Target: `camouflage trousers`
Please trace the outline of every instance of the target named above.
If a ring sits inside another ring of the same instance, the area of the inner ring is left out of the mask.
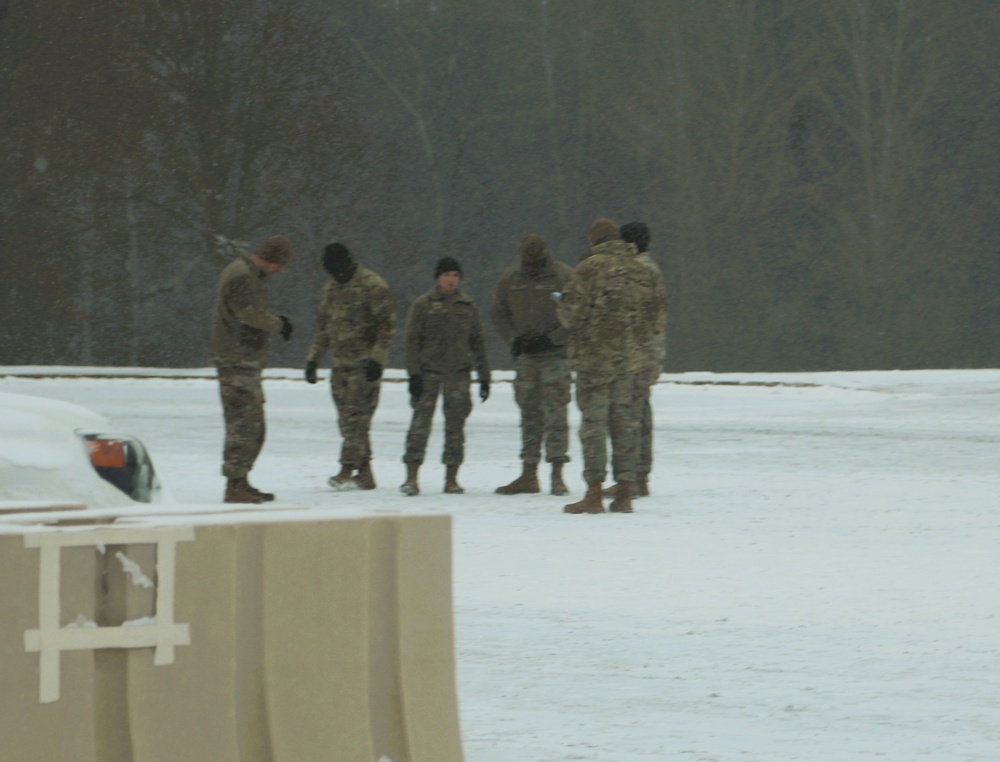
[[[227,478],[244,478],[252,468],[264,444],[266,431],[264,413],[265,399],[259,370],[233,367],[217,368],[225,426],[222,473]]]
[[[612,468],[619,481],[636,481],[640,437],[640,418],[642,406],[648,397],[649,385],[640,375],[610,371],[606,374],[577,374],[576,385],[577,404],[581,412],[580,435],[584,461],[583,478],[588,483],[602,483],[607,475],[607,442],[610,437],[612,452]]]
[[[406,441],[406,450],[402,462],[419,464],[423,462],[438,397],[441,395],[445,424],[444,448],[441,461],[446,465],[460,465],[464,459],[464,424],[472,409],[472,399],[470,387],[471,378],[469,370],[448,374],[422,373],[423,393],[419,399],[411,400],[412,418]]]
[[[379,381],[371,382],[365,378],[364,370],[360,367],[345,369],[333,368],[330,379],[332,397],[338,413],[338,423],[342,441],[340,460],[341,465],[358,468],[371,458],[370,430],[371,422],[379,400],[381,385]]]
[[[529,356],[522,354],[515,359],[516,374],[514,384],[515,399],[520,409],[522,442],[521,459],[526,465],[536,465],[540,462],[543,444],[545,450],[547,463],[564,463],[570,461],[567,454],[569,433],[567,407],[570,400],[571,378],[569,362],[566,358]]]
[[[650,473],[653,459],[653,446],[652,442],[653,426],[653,416],[651,402],[647,391],[644,401],[636,404],[641,404],[641,414],[639,422],[639,438],[636,461],[636,477],[641,480],[647,480]],[[619,473],[614,471],[615,482],[621,480]]]
[[[653,459],[653,414],[649,391],[649,387],[646,387],[642,404],[642,413],[640,419],[640,439],[637,460],[637,476],[642,479],[646,479],[651,471]]]

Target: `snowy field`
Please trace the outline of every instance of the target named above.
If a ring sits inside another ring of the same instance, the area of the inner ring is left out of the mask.
[[[492,490],[518,475],[519,430],[509,375],[499,374],[491,400],[476,404],[467,426],[467,461],[460,474],[465,496],[442,495],[440,415],[421,476],[422,495],[411,499],[398,494],[409,408],[399,371],[388,373],[373,431],[377,491],[334,494],[325,479],[337,470],[339,437],[326,383],[307,386],[296,369],[268,373],[268,442],[252,478],[259,487],[277,492],[280,501],[349,514],[447,511],[454,516],[456,634],[461,717],[467,762],[665,762],[895,761],[994,762],[1000,759],[1000,370],[664,376],[654,390],[656,460],[649,498],[637,500],[635,515],[567,516],[560,512],[567,499],[547,495],[500,497]],[[222,426],[216,386],[208,371],[168,371],[174,378],[138,377],[151,371],[114,370],[118,378],[27,377],[74,369],[0,368],[0,391],[32,394],[84,404],[144,439],[178,501],[218,502],[224,489],[219,470]],[[573,459],[567,473],[574,501],[583,488],[573,405]]]

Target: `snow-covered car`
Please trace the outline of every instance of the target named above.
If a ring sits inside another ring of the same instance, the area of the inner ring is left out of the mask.
[[[89,508],[111,508],[164,501],[167,496],[145,446],[136,437],[116,431],[107,418],[78,405],[44,398],[0,392],[0,503],[36,503],[81,504]]]

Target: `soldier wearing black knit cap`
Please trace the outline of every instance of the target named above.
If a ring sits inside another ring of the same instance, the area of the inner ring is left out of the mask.
[[[407,468],[407,478],[400,488],[405,495],[419,494],[418,472],[424,458],[438,396],[442,396],[445,421],[445,439],[442,460],[446,467],[444,493],[459,494],[464,491],[457,481],[458,469],[464,459],[464,424],[472,408],[470,388],[472,368],[477,371],[480,399],[485,402],[490,393],[490,368],[479,310],[473,300],[460,289],[463,268],[454,257],[442,257],[436,264],[434,271],[435,286],[414,301],[408,314],[405,343],[408,386],[413,412],[403,460]]]
[[[641,411],[639,437],[637,451],[635,480],[633,494],[636,498],[650,495],[648,485],[653,459],[653,411],[648,393],[636,403]],[[655,263],[649,253],[651,235],[648,226],[642,222],[630,222],[621,226],[620,233],[622,240],[635,247],[639,259],[659,273],[659,268]],[[659,332],[659,339],[649,346],[657,367],[662,370],[665,357],[665,345],[664,341],[666,313],[664,309],[663,316],[664,324]],[[615,485],[604,490],[604,496],[617,497],[619,489],[619,474],[614,472]]]
[[[580,437],[587,491],[583,500],[563,506],[566,514],[604,513],[602,496],[608,461],[607,440],[611,439],[611,463],[619,485],[609,509],[613,512],[630,513],[635,492],[641,406],[660,372],[652,346],[661,340],[666,308],[661,275],[657,268],[640,258],[635,246],[622,240],[618,226],[607,218],[599,218],[589,227],[588,238],[592,250],[576,267],[556,309],[563,327],[568,330],[576,380],[576,400],[581,412]]]

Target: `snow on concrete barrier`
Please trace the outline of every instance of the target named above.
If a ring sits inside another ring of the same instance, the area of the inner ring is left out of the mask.
[[[379,762],[462,762],[456,695],[451,580],[451,527],[448,515],[335,518],[314,510],[209,510],[168,517],[124,510],[110,523],[87,524],[76,511],[0,516],[0,579],[7,607],[0,621],[0,744],[5,759],[71,759],[75,762],[150,762],[167,759],[212,760],[216,762]]]

